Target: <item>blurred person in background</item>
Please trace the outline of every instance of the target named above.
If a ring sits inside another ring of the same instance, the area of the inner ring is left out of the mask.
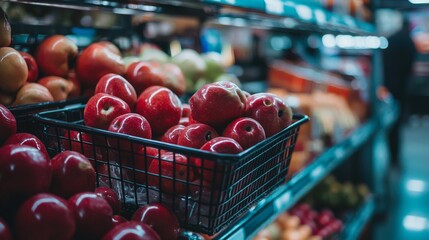
[[[388,38],[389,46],[383,51],[384,71],[384,84],[391,93],[399,105],[400,111],[399,117],[391,128],[389,135],[389,145],[391,156],[391,164],[397,167],[399,166],[401,141],[401,129],[405,116],[406,99],[407,97],[410,79],[412,75],[413,65],[417,52],[416,47],[411,36],[411,29],[409,21],[407,17],[403,15],[402,22],[402,28]]]

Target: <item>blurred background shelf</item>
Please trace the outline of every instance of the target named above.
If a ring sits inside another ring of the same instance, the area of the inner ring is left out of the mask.
[[[368,224],[375,212],[376,205],[373,197],[369,197],[354,213],[351,213],[345,221],[345,226],[343,230],[340,235],[339,239],[346,240],[354,240],[358,239],[367,224]]]

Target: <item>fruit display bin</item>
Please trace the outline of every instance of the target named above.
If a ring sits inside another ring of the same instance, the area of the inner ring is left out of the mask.
[[[85,105],[82,104],[39,113],[34,116],[37,131],[36,135],[44,142],[51,156],[66,150],[74,150],[83,153],[91,162],[96,170],[98,186],[109,186],[117,192],[123,204],[124,215],[129,216],[140,206],[150,203],[159,202],[164,204],[175,212],[183,228],[189,230],[212,235],[236,221],[253,206],[278,186],[286,182],[286,177],[291,158],[298,135],[300,126],[308,120],[308,116],[295,114],[293,124],[271,137],[238,154],[218,154],[148,139],[140,138],[89,127],[83,124],[83,112]],[[154,170],[153,161],[158,161]]]

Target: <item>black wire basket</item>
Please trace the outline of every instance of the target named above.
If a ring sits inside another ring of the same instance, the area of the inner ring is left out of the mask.
[[[123,204],[123,214],[128,217],[140,206],[150,203],[158,202],[165,205],[176,213],[183,228],[189,230],[212,235],[231,224],[274,189],[285,182],[292,153],[297,139],[300,126],[308,120],[307,116],[295,114],[293,124],[275,135],[238,154],[218,154],[148,139],[140,138],[89,127],[83,125],[83,116],[84,104],[35,114],[34,121],[38,130],[37,135],[45,144],[51,156],[65,150],[76,150],[86,155],[96,169],[97,177],[97,186],[109,186],[117,192]]]

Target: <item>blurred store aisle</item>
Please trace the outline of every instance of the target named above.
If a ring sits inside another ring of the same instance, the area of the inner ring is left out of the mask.
[[[410,118],[403,130],[402,159],[402,170],[393,170],[391,174],[391,189],[390,206],[386,217],[383,221],[376,220],[376,226],[374,234],[376,240],[382,240],[386,239],[395,240],[425,240],[429,239],[429,118],[422,119]]]

